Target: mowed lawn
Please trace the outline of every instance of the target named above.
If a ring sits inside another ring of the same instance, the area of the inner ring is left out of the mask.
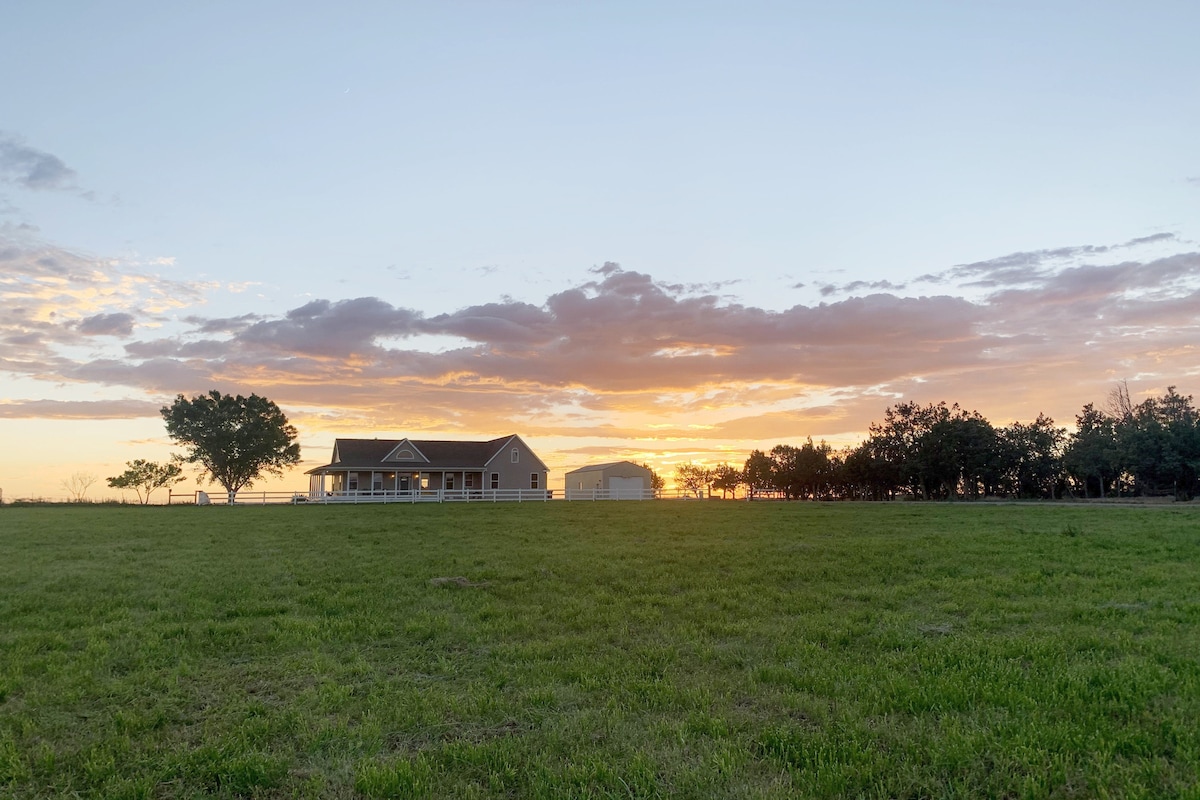
[[[323,507],[0,507],[0,796],[10,797],[1199,797],[1200,787],[1200,507],[1151,508],[663,501],[659,502]]]

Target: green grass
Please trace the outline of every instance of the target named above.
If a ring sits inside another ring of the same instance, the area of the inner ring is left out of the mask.
[[[896,504],[892,505],[658,502],[305,508],[33,507],[0,509],[0,795],[21,798],[75,796],[114,798],[217,797],[1200,797],[1200,510]],[[430,581],[463,576],[473,586]]]

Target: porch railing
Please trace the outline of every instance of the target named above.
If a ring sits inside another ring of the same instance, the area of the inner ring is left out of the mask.
[[[316,492],[305,495],[296,502],[325,504],[346,503],[377,503],[468,502],[543,502],[553,499],[553,490],[537,489],[416,489],[412,490],[369,490]]]

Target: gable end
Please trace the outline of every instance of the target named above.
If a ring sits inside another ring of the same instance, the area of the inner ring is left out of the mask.
[[[404,439],[389,453],[381,460],[386,461],[420,461],[428,463],[429,459],[419,450],[412,441],[408,439]]]

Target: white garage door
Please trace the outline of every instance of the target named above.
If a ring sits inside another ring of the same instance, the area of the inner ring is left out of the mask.
[[[641,499],[644,486],[643,483],[643,478],[637,477],[624,478],[620,477],[610,477],[608,480],[608,487],[610,495],[613,499]]]

